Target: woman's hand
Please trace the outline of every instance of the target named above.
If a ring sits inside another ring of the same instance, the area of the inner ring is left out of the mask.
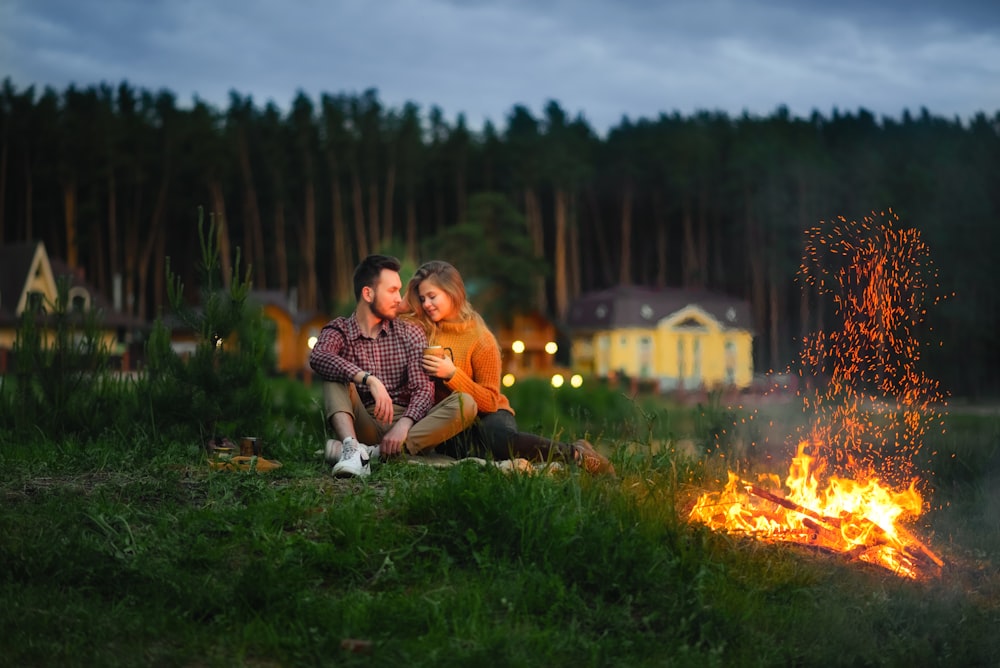
[[[445,380],[449,380],[455,375],[456,369],[453,361],[447,356],[423,355],[422,366],[425,372],[431,377]]]

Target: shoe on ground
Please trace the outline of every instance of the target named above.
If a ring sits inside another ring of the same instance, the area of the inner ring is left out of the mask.
[[[596,475],[598,474],[615,475],[615,470],[613,465],[608,458],[595,449],[588,441],[582,439],[575,442],[573,446],[577,456],[577,461],[588,473]]]
[[[370,475],[370,460],[369,447],[359,443],[354,438],[346,438],[342,444],[342,452],[339,460],[333,467],[333,475],[337,477],[366,477]]]
[[[336,439],[328,439],[323,450],[316,451],[316,456],[322,456],[328,465],[333,466],[339,462],[341,458],[343,449],[343,443]],[[367,448],[368,454],[370,459],[378,459],[380,456],[380,445],[368,446],[360,446]]]

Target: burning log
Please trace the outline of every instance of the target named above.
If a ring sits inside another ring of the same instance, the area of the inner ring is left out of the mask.
[[[873,562],[899,562],[898,569],[914,572],[913,561],[925,567],[936,566],[938,574],[945,563],[910,532],[901,527],[895,527],[898,537],[894,540],[884,528],[865,518],[856,518],[853,523],[864,526],[865,541],[845,550],[839,548],[845,544],[852,544],[844,535],[845,521],[841,518],[824,515],[761,488],[751,483],[743,482],[743,486],[749,494],[766,500],[803,516],[802,523],[814,533],[809,542],[820,546],[832,548],[853,560],[861,560]],[[898,560],[886,554],[887,549],[899,554]]]

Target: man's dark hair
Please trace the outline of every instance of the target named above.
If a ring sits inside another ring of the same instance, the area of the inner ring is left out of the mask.
[[[353,278],[355,298],[360,302],[362,289],[366,287],[374,287],[381,274],[382,270],[388,269],[399,273],[401,266],[400,261],[393,256],[377,255],[369,255],[360,262],[355,269]]]

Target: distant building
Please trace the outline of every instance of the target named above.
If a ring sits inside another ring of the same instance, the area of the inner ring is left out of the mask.
[[[750,388],[754,371],[752,350],[753,336],[749,303],[708,291],[622,286],[583,295],[571,305],[567,322],[570,331],[572,368],[576,372],[601,378],[614,379],[622,376],[655,384],[660,391],[708,389]]]
[[[510,324],[496,329],[495,334],[500,348],[503,372],[512,374],[516,377],[541,376],[551,375],[557,368],[556,358],[557,348],[557,331],[553,323],[540,314],[534,312],[514,315]]]
[[[332,318],[322,313],[300,313],[297,309],[294,295],[288,296],[279,291],[252,291],[248,299],[261,306],[265,318],[272,323],[275,329],[275,356],[277,372],[293,376],[303,373],[305,379],[309,381],[311,374],[308,359],[311,346],[310,339],[315,340],[322,328]]]
[[[71,314],[79,314],[80,323],[84,314],[96,311],[103,341],[113,356],[120,357],[123,369],[131,368],[129,358],[130,346],[138,332],[149,327],[142,319],[122,312],[85,280],[81,271],[71,268],[57,258],[50,258],[42,242],[28,242],[0,246],[0,359],[0,373],[6,370],[6,359],[14,345],[21,316],[26,312],[36,312],[40,328],[45,331],[51,322],[51,310],[58,297],[57,280],[65,278],[68,285],[68,309]]]

